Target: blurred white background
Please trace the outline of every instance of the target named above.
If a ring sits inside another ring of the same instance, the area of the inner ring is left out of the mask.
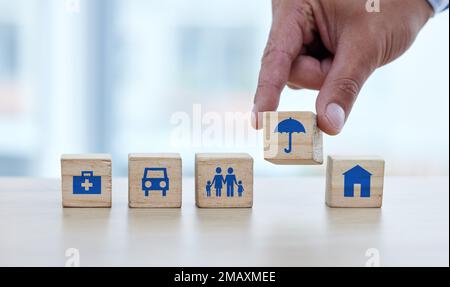
[[[201,104],[202,113],[217,112],[221,115],[236,111],[250,111],[257,79],[259,64],[271,23],[271,5],[269,0],[193,0],[189,1],[175,0],[0,0],[0,175],[9,176],[14,175],[58,177],[60,170],[60,154],[65,153],[110,152],[113,156],[114,176],[126,176],[127,154],[131,152],[175,151],[182,153],[185,175],[193,175],[194,153],[204,151],[228,151],[249,152],[254,156],[257,175],[324,174],[324,167],[295,167],[275,166],[263,160],[262,134],[257,142],[227,146],[210,145],[207,137],[201,145],[174,146],[171,133],[175,127],[171,119],[175,112],[184,112],[193,117],[193,104]],[[449,175],[449,17],[447,12],[432,19],[419,36],[414,46],[398,61],[377,71],[365,86],[343,133],[336,137],[325,137],[325,154],[381,155],[387,160],[387,173],[391,175]],[[316,92],[285,90],[279,110],[314,110]],[[202,129],[209,128],[206,122]]]

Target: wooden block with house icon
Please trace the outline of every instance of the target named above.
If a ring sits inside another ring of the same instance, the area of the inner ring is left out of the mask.
[[[129,196],[129,206],[133,208],[180,208],[182,204],[182,163],[181,156],[177,154],[162,153],[164,154],[130,154],[128,166]]]
[[[311,112],[264,112],[263,117],[264,147],[264,159],[276,164],[297,165],[315,165],[323,163],[323,150],[322,133],[317,125],[317,118],[315,114]]]
[[[62,203],[64,207],[111,207],[112,201],[112,159],[110,155],[98,154],[77,154],[73,155],[62,155],[61,160]]]
[[[201,208],[251,208],[253,204],[253,159],[249,154],[218,153],[216,154],[196,154],[195,163],[195,179],[196,201],[197,206]]]
[[[329,207],[351,207],[374,208],[380,208],[382,205],[384,180],[385,164],[383,159],[376,157],[352,157],[330,156],[329,155],[327,165],[326,190],[326,202]]]

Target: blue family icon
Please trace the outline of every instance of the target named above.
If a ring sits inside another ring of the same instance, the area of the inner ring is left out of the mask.
[[[220,167],[217,167],[216,170],[216,174],[213,179],[210,185],[210,187],[213,185],[216,191],[216,197],[221,197],[221,193],[223,186],[223,185],[225,182],[225,181],[222,175],[221,176],[222,170]],[[209,194],[210,196],[210,191]]]
[[[226,177],[225,178],[225,182],[227,186],[227,197],[234,197],[234,188],[237,183],[236,176],[234,175],[234,171],[232,167],[228,168]]]
[[[93,171],[82,171],[80,176],[74,176],[73,179],[73,194],[78,195],[96,195],[101,194],[101,176],[94,176],[94,175]]]
[[[163,197],[167,197],[167,192],[169,189],[169,179],[167,173],[167,168],[144,168],[144,174],[142,180],[142,189],[146,197],[148,197],[150,191],[161,191]]]
[[[356,166],[344,173],[343,172],[344,178],[344,197],[355,197],[355,185],[360,185],[361,189],[361,197],[366,198],[370,198],[371,194],[371,178],[372,174],[365,169],[360,166],[361,165],[356,165]]]
[[[238,181],[234,173],[234,169],[230,167],[227,169],[227,173],[224,178],[222,174],[222,168],[218,166],[215,170],[215,174],[212,180],[207,180],[205,188],[207,197],[211,197],[211,191],[214,186],[216,197],[222,197],[222,190],[225,184],[226,185],[227,197],[234,197],[235,193],[235,187],[237,187],[239,197],[242,197],[244,190],[244,188],[241,180]]]
[[[206,189],[207,197],[211,197],[211,190],[212,184],[210,180],[208,180],[206,185]]]
[[[244,190],[244,186],[243,188],[242,182],[240,179],[238,182],[238,196],[241,197],[242,197]]]
[[[283,150],[288,154],[292,152],[292,134],[295,133],[306,133],[306,130],[304,126],[301,122],[291,118],[287,119],[286,119],[280,122],[277,126],[274,132],[277,133],[282,133],[280,134],[286,133],[288,134],[289,144],[288,142],[288,147]]]

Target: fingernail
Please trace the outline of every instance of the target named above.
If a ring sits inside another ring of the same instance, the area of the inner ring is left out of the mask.
[[[327,106],[326,110],[326,114],[325,115],[329,122],[332,126],[337,132],[340,132],[344,126],[345,122],[345,112],[342,107],[335,103],[331,103]]]

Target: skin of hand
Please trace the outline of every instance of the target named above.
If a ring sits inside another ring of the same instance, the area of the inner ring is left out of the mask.
[[[421,29],[434,14],[430,5],[424,0],[381,0],[380,12],[367,12],[365,0],[273,0],[273,21],[267,45],[263,56],[252,116],[252,125],[258,129],[262,127],[262,112],[277,110],[281,93],[286,85],[294,89],[306,88],[320,91],[316,101],[316,109],[319,128],[327,134],[334,135],[340,133],[365,82],[376,69],[396,59],[408,49]]]

